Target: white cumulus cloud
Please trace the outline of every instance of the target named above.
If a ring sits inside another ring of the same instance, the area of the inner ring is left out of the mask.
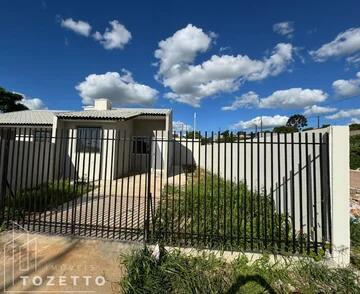
[[[231,110],[232,111],[233,111],[240,108],[246,108],[254,106],[258,106],[259,102],[259,98],[258,94],[252,91],[250,91],[236,98],[231,105],[222,107],[221,109],[227,111]]]
[[[197,65],[193,64],[198,54],[207,51],[210,47],[215,35],[210,33],[207,34],[201,29],[189,24],[188,26],[176,32],[170,37],[165,40],[159,42],[159,47],[155,52],[155,57],[159,60],[158,64],[159,68],[156,77],[164,86],[169,88],[171,92],[166,93],[165,97],[179,102],[188,104],[196,107],[200,106],[202,99],[224,92],[232,92],[238,89],[243,82],[248,81],[262,80],[270,76],[275,76],[284,71],[292,60],[293,48],[292,44],[287,44],[281,43],[276,45],[271,55],[260,60],[252,59],[245,55],[214,55],[209,59]]]
[[[335,119],[352,118],[360,118],[360,108],[356,109],[353,109],[341,110],[338,112],[332,115],[327,116],[326,118],[329,119]]]
[[[315,61],[322,62],[332,57],[337,57],[341,56],[350,55],[360,51],[360,28],[351,28],[347,30],[338,34],[334,40],[328,43],[322,45],[319,49],[310,51],[310,55],[314,58]]]
[[[104,74],[91,74],[86,77],[84,81],[78,84],[76,88],[83,100],[83,104],[87,105],[92,104],[94,99],[99,98],[107,98],[111,99],[112,103],[121,105],[126,104],[132,104],[147,105],[151,104],[157,99],[158,91],[146,85],[138,83],[133,79],[132,74],[128,71],[122,69],[122,73],[114,72],[108,72]]]
[[[340,97],[351,97],[355,96],[360,95],[360,72],[358,72],[355,79],[353,79],[345,80],[341,79],[334,81],[332,85],[336,95]]]
[[[288,36],[290,38],[292,37],[294,30],[294,22],[286,21],[284,22],[280,22],[273,25],[273,31],[279,34],[284,36]]]
[[[282,126],[286,124],[288,120],[287,116],[276,115],[274,116],[259,116],[247,121],[240,121],[232,126],[234,127],[232,128],[239,129],[251,129],[256,127],[260,127],[262,125],[263,128],[270,128],[278,126]]]
[[[192,130],[192,127],[188,124],[185,123],[181,121],[174,121],[173,124],[173,131],[174,131],[178,132],[183,131],[183,132]]]
[[[66,19],[62,19],[60,24],[62,25],[60,26],[70,30],[71,30],[76,33],[87,37],[90,35],[91,29],[92,29],[90,24],[87,22],[80,20],[77,21],[72,19],[73,18],[68,18]]]
[[[322,102],[327,99],[328,95],[320,89],[314,89],[290,88],[285,90],[279,90],[274,92],[269,96],[260,100],[259,106],[262,108],[301,108],[312,105],[316,103]]]
[[[104,48],[109,50],[114,49],[123,49],[126,44],[130,41],[132,37],[131,33],[127,30],[125,26],[120,23],[116,20],[115,20],[108,22],[111,26],[111,28],[106,28],[105,32],[102,35],[100,32],[96,31],[93,35],[93,36],[95,40],[100,42],[104,47]]]
[[[323,106],[313,105],[311,106],[305,107],[304,115],[309,116],[323,114],[329,113],[337,111],[337,108]]]
[[[33,98],[29,97],[22,93],[18,92],[13,92],[13,93],[21,95],[24,98],[18,103],[20,103],[26,106],[31,110],[37,110],[48,109],[40,98]]]

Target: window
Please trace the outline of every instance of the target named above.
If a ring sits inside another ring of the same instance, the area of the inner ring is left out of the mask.
[[[37,129],[35,130],[34,131],[34,141],[41,142],[43,142],[50,139],[52,135],[52,130],[50,129]]]
[[[146,154],[150,153],[150,149],[149,138],[147,137],[133,137],[133,153],[136,154]]]
[[[99,127],[80,127],[78,128],[77,129],[77,152],[100,152],[101,140],[101,128]]]

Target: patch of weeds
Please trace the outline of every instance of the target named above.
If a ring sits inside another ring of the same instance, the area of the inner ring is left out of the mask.
[[[360,293],[359,281],[357,275],[352,268],[329,268],[320,262],[315,262],[310,258],[297,261],[286,259],[281,262],[271,262],[269,256],[265,255],[256,261],[250,262],[246,256],[242,255],[229,264],[222,259],[210,254],[204,254],[196,256],[186,256],[178,251],[168,252],[163,250],[159,261],[154,260],[149,249],[144,249],[123,257],[123,261],[128,275],[121,282],[122,290],[126,293]]]

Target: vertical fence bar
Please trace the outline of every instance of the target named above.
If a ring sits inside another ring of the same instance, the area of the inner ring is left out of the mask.
[[[253,191],[254,193],[253,184],[253,139],[254,135],[252,131],[251,133],[250,149],[251,147],[250,154],[250,209],[251,213],[250,220],[250,246],[252,251],[254,247],[254,225],[253,221],[254,215]]]
[[[123,209],[123,203],[124,189],[124,185],[125,167],[125,163],[126,137],[126,130],[124,130],[123,138],[123,142],[122,144],[123,148],[122,157],[122,174],[121,183],[120,202],[120,209],[119,214],[120,212],[119,221],[119,238],[121,238],[121,234],[123,227],[122,223]],[[120,131],[119,136],[121,139],[121,133]],[[131,152],[130,148],[129,150],[129,154]]]
[[[188,163],[188,133],[186,130],[185,153],[185,193],[184,198],[185,196],[184,203],[185,208],[184,215],[184,243],[187,244],[187,230],[188,216],[187,212],[188,208],[188,168],[189,170]]]
[[[114,149],[116,159],[114,163],[115,164],[114,169],[115,183],[115,185],[114,210],[113,212],[114,216],[113,231],[112,238],[115,239],[115,232],[117,228],[117,215],[116,217],[117,210],[118,190],[119,171],[120,145],[120,131],[121,130],[118,129],[114,130],[115,134],[113,137],[115,141],[115,151]],[[138,211],[139,216],[140,215],[140,211]],[[120,213],[121,215],[121,210]]]
[[[281,250],[282,246],[282,235],[281,237],[282,229],[282,219],[281,190],[281,159],[280,161],[281,149],[280,151],[281,144],[280,139],[281,141],[280,133],[277,133],[277,158],[278,186],[278,233],[278,250],[282,251]]]
[[[105,162],[104,169],[105,167],[104,174],[104,179],[103,196],[102,209],[101,228],[101,236],[103,239],[104,230],[105,212],[105,207],[107,195],[106,194],[107,175],[108,159],[109,140],[109,129],[105,129],[106,131],[106,138],[103,138],[106,143],[105,158]]]
[[[310,233],[311,235],[310,226],[310,200],[311,193],[310,178],[310,167],[309,152],[308,148],[309,144],[308,139],[308,133],[305,133],[305,141],[306,165],[306,182],[307,192],[306,190],[307,196],[306,206],[307,208],[307,253],[310,253]]]
[[[100,187],[100,178],[98,179],[98,183],[97,187],[95,184],[96,178],[96,171],[97,153],[101,154],[100,152],[98,144],[100,140],[101,131],[95,133],[95,137],[93,142],[91,144],[91,149],[89,150],[93,149],[93,154],[94,158],[93,163],[92,182],[91,202],[90,213],[90,225],[89,223],[90,229],[89,233],[91,237],[92,235],[92,230],[94,226],[93,222],[94,202],[95,190],[95,186],[99,191]],[[100,156],[100,160],[98,161],[101,161],[101,155],[98,156]]]
[[[265,131],[264,135],[263,146],[263,156],[264,164],[263,169],[264,167],[263,178],[264,194],[263,198],[264,206],[264,245],[265,249],[267,249],[268,237],[268,230],[267,225],[268,227],[267,216],[267,209],[268,209],[267,205],[268,201],[267,188],[267,142],[267,134]]]
[[[101,129],[101,131],[99,135],[100,144],[99,157],[99,163],[98,180],[97,199],[96,212],[95,231],[95,235],[97,238],[98,234],[99,218],[100,201],[101,189],[102,173],[102,169],[103,163],[102,165],[103,160],[104,146],[104,139],[105,133],[103,129]],[[106,173],[106,169],[105,167],[105,171]]]
[[[130,137],[130,132],[129,134],[129,140],[128,151],[129,149],[128,156],[128,172],[129,176],[127,178],[126,200],[125,223],[125,240],[127,240],[128,228],[128,218],[129,198],[130,175],[131,167],[131,154],[136,151],[136,147],[135,145],[134,138]],[[146,219],[145,216],[146,215],[144,212],[144,224],[145,224]],[[144,205],[146,202],[147,201],[144,201]],[[145,226],[144,226],[144,230],[145,230]]]
[[[236,136],[237,144],[237,153],[236,151],[237,157],[237,191],[236,195],[237,203],[237,246],[240,246],[240,222],[241,215],[240,214],[240,136],[238,131],[237,134],[237,138]]]
[[[22,129],[21,127],[17,129],[18,135],[15,133],[14,143],[14,147],[13,151],[15,154],[15,146],[16,148],[16,155],[14,160],[16,160],[16,163],[14,169],[13,167],[14,171],[12,178],[13,178],[11,182],[14,185],[10,185],[10,190],[11,188],[13,196],[12,209],[13,212],[12,217],[12,221],[17,222],[18,215],[19,213],[17,205],[18,203],[17,199],[18,190],[19,166],[20,165],[22,161],[19,160],[19,156],[21,143],[21,137]],[[17,145],[16,141],[18,141]]]
[[[69,139],[70,134],[70,130],[68,129],[62,129],[62,138],[65,142],[64,146],[64,150],[60,151],[63,152],[63,159],[62,184],[62,191],[60,191],[60,187],[59,180],[58,178],[59,193],[61,196],[61,216],[60,227],[61,233],[63,233],[64,223],[64,194],[66,178],[66,172],[67,156],[69,149],[70,137]],[[69,177],[70,175],[70,170],[69,172]],[[65,227],[67,226],[65,222]],[[70,157],[69,160],[71,160]]]
[[[303,205],[303,188],[302,169],[303,171],[302,162],[302,134],[300,131],[298,134],[299,162],[299,169],[298,167],[299,173],[299,211],[300,209],[299,214],[300,234],[300,253],[303,253]]]
[[[39,176],[40,170],[39,165],[40,167],[40,161],[41,147],[40,143],[36,137],[37,136],[34,136],[34,140],[38,146],[36,172],[36,177],[35,188],[36,190],[40,189],[40,199],[39,203],[36,199],[33,199],[34,203],[34,217],[33,230],[35,231],[36,226],[35,228],[36,223],[40,223],[41,216],[41,212],[39,213],[38,214],[37,209],[40,209],[37,204],[41,205],[41,187],[39,187]],[[40,132],[39,136],[41,139],[42,130],[40,127]],[[35,198],[37,193],[35,191]]]
[[[147,184],[148,182],[147,189],[147,199],[146,204],[147,202],[146,209],[146,213],[147,217],[146,226],[145,241],[149,241],[150,223],[151,203],[152,199],[151,188],[151,156],[148,156],[148,164],[147,162],[148,168],[148,177]],[[152,139],[153,138],[149,137],[149,145],[150,147],[149,154],[152,154],[151,150],[152,146]]]
[[[43,137],[40,137],[39,142],[42,143],[43,147],[42,159],[41,176],[41,181],[40,185],[42,204],[40,205],[41,209],[44,213],[43,218],[43,227],[45,226],[47,209],[46,208],[46,196],[45,185],[47,185],[44,178],[45,174],[45,164],[46,150],[47,144],[46,135],[47,129],[44,129]],[[41,229],[41,213],[40,211],[39,222],[39,232]]]
[[[161,150],[160,154],[161,158],[160,165],[160,189],[159,212],[159,218],[158,229],[160,233],[161,238],[165,237],[164,236],[162,230],[162,221],[163,197],[163,171],[164,165],[163,167],[164,155],[164,132],[165,131],[161,130]]]
[[[83,201],[84,187],[85,175],[84,177],[85,166],[86,150],[88,133],[88,129],[82,129],[82,133],[84,133],[79,136],[78,135],[77,144],[80,145],[76,148],[79,148],[78,153],[79,153],[78,158],[80,164],[80,159],[81,151],[80,147],[82,148],[82,162],[81,167],[82,171],[78,173],[81,174],[81,179],[79,179],[80,185],[81,185],[80,190],[80,208],[79,215],[78,230],[78,234],[81,235],[82,225],[82,212]],[[79,188],[77,185],[76,189],[75,198],[75,203],[77,204],[78,192]],[[75,206],[75,210],[77,210],[77,206],[76,204]],[[76,213],[75,215],[75,223],[76,221]],[[84,140],[83,142],[79,141],[83,139]],[[80,166],[79,164],[79,168],[80,170]],[[87,207],[87,203],[86,201],[86,205]]]
[[[289,246],[289,213],[288,200],[289,202],[288,195],[288,151],[287,153],[288,146],[287,135],[285,132],[284,137],[284,148],[285,166],[284,185],[285,215],[285,251],[288,252]]]
[[[274,201],[275,203],[274,194],[274,147],[274,140],[273,142],[274,133],[271,132],[270,135],[271,135],[270,140],[271,140],[270,145],[271,149],[270,147],[271,160],[270,158],[271,172],[270,176],[271,184],[270,188],[271,190],[271,244],[273,250],[275,247],[275,232],[274,228],[275,224],[274,213]]]
[[[295,253],[296,249],[295,242],[296,236],[295,217],[295,191],[294,184],[295,186],[294,173],[294,147],[294,133],[291,133],[291,212],[292,232],[292,245],[293,253]]]
[[[29,161],[25,159],[25,155],[26,141],[27,128],[24,128],[23,136],[22,151],[21,161],[20,180],[19,191],[20,195],[19,195],[21,199],[17,206],[19,211],[17,217],[17,223],[20,224],[20,217],[22,218],[21,221],[22,225],[24,223],[25,211],[24,207],[22,207],[22,202],[26,194],[26,174],[25,177],[25,187],[23,187],[24,170],[26,170],[25,163]]]
[[[261,212],[260,201],[260,134],[258,131],[256,134],[256,140],[257,140],[256,144],[257,150],[256,160],[257,168],[256,166],[257,172],[257,185],[256,198],[257,204],[256,223],[256,227],[257,235],[256,233],[257,241],[257,246],[259,250],[261,245],[260,234],[261,227],[260,222],[260,216]]]
[[[111,156],[110,175],[109,194],[108,198],[109,200],[108,211],[107,234],[107,238],[109,238],[111,225],[110,222],[112,217],[111,216],[111,212],[112,196],[112,191],[113,181],[115,172],[114,155],[114,148],[115,138],[114,136],[115,132],[115,128],[111,129],[111,139],[110,137],[111,145]],[[113,218],[114,223],[115,223],[115,219]],[[112,226],[113,228],[114,230],[114,226]],[[116,194],[115,197],[116,199]]]
[[[220,170],[220,148],[221,144],[220,143],[220,132],[218,132],[217,137],[217,156],[218,160],[217,163],[217,232],[218,238],[220,235],[220,217],[221,219],[220,210]]]
[[[178,202],[177,207],[178,205],[177,218],[177,236],[179,242],[181,239],[181,212],[180,208],[181,204],[181,200],[182,180],[182,158],[181,154],[182,144],[182,131],[180,131],[179,140],[179,162],[178,181],[179,185],[178,192]]]
[[[45,233],[45,222],[48,226],[48,232],[51,232],[52,225],[52,211],[54,203],[53,202],[51,193],[53,193],[53,189],[50,194],[50,191],[49,193],[50,178],[50,166],[51,162],[50,158],[51,158],[52,147],[52,143],[51,136],[52,138],[51,130],[47,129],[45,135],[45,139],[44,137],[45,142],[48,142],[48,149],[47,164],[47,168],[46,172],[47,176],[46,181],[46,194],[45,201],[49,201],[50,198],[50,204],[49,202],[47,206],[45,202],[45,205],[45,209],[46,207],[44,218],[44,225],[43,230]]]
[[[243,232],[244,246],[244,250],[246,250],[247,246],[247,201],[248,195],[247,190],[248,192],[247,181],[247,164],[246,166],[247,160],[247,134],[245,131],[244,136],[244,161],[244,187],[243,203],[244,209],[243,216]]]
[[[23,201],[24,208],[27,213],[27,215],[24,214],[23,223],[22,221],[22,226],[25,227],[26,217],[29,217],[31,210],[30,208],[31,202],[28,192],[29,188],[29,164],[31,161],[30,153],[31,139],[31,128],[29,128],[28,137],[27,152],[27,156],[25,172],[25,180],[24,199],[24,203]],[[29,231],[29,222],[27,222],[27,228]],[[0,148],[2,148],[2,144],[0,142]],[[27,203],[29,205],[26,207]],[[32,174],[32,169],[31,172]]]
[[[211,132],[211,202],[210,206],[211,230],[211,241],[210,245],[211,247],[213,246],[214,238],[214,134],[215,133]]]
[[[205,246],[206,244],[207,226],[207,218],[206,220],[207,214],[206,215],[207,205],[207,140],[208,140],[207,136],[207,132],[205,130],[205,135],[204,144],[205,142],[204,150],[204,157],[205,163],[204,161],[205,166],[204,171],[204,196],[203,194],[204,200],[203,198],[204,204],[203,212],[204,216],[204,230],[203,241]]]
[[[191,144],[192,142],[192,166],[193,168],[191,176],[191,230],[190,241],[192,245],[193,243],[194,225],[194,183],[194,173],[196,172],[195,167],[195,161],[194,157],[195,145],[194,143],[195,139],[195,129],[193,132],[192,140]],[[200,163],[198,162],[197,167],[199,170],[199,167]]]
[[[233,134],[231,131],[230,136],[230,245],[233,246]]]
[[[317,255],[318,251],[318,241],[317,222],[317,183],[316,185],[317,178],[317,174],[316,167],[317,169],[316,160],[316,138],[315,133],[312,134],[313,160],[313,188],[314,199],[313,197],[314,203],[314,226],[315,246],[315,252]]]
[[[176,155],[175,151],[176,137],[176,133],[174,133],[173,150],[173,170],[172,177],[173,175],[172,188],[172,205],[171,210],[172,208],[171,219],[171,240],[174,241],[174,233],[175,219],[174,221],[175,215],[175,153]]]
[[[75,160],[73,178],[73,188],[72,186],[73,193],[73,197],[72,197],[67,201],[71,201],[72,206],[71,207],[71,234],[75,233],[76,218],[77,204],[77,193],[79,181],[79,174],[80,166],[79,168],[80,163],[79,161],[81,152],[82,151],[78,149],[81,136],[80,134],[79,136],[79,128],[77,128],[76,131],[76,135],[73,139],[74,143]]]
[[[142,138],[143,141],[139,141],[139,137],[135,137],[134,140],[133,144],[135,144],[135,152],[134,150],[135,156],[134,160],[133,177],[132,195],[131,200],[131,233],[130,240],[133,240],[134,230],[134,217],[135,203],[136,197],[135,193],[136,179],[136,174],[138,166],[137,165],[141,166],[141,158],[143,154],[144,150],[144,139]],[[149,157],[151,157],[151,153],[149,153]],[[150,181],[147,185],[151,185]],[[139,165],[138,160],[138,158],[140,163]],[[144,151],[147,152],[147,150]],[[151,168],[150,171],[151,173]]]
[[[224,161],[223,165],[224,171],[224,178],[223,191],[224,191],[223,195],[224,199],[223,200],[224,204],[223,219],[223,231],[224,229],[223,236],[223,245],[226,246],[227,238],[227,213],[226,209],[227,203],[227,191],[226,187],[227,183],[227,173],[226,169],[227,165],[227,152],[226,147],[227,149],[226,139],[224,135],[223,136],[223,140],[224,148],[223,153],[224,151],[223,157],[224,155]]]
[[[88,155],[87,173],[86,188],[86,197],[85,216],[84,231],[84,235],[88,234],[87,233],[88,215],[89,208],[88,210],[89,205],[89,201],[90,183],[91,163],[92,156],[93,136],[93,131],[90,129],[89,148],[87,151]],[[92,204],[92,200],[90,204],[91,206]]]
[[[139,177],[138,202],[137,209],[138,213],[137,222],[137,234],[139,234],[140,230],[140,223],[139,225],[140,219],[140,214],[139,216],[141,197],[141,188],[142,174],[141,176],[142,170],[142,159],[141,157],[145,155],[145,159],[147,155],[148,156],[151,156],[151,154],[148,154],[148,151],[146,145],[146,139],[144,143],[144,141],[139,141],[141,142],[140,149],[141,149],[140,152],[139,165]],[[134,205],[135,199],[135,182],[134,184],[133,191],[134,189],[133,203]],[[132,227],[134,230],[133,220],[132,222]],[[136,176],[134,173],[134,182],[136,177]],[[146,167],[146,162],[145,164],[145,169]],[[138,139],[137,137],[137,141],[138,143]],[[152,183],[148,183],[149,185]],[[156,157],[156,153],[155,152],[155,155]],[[135,144],[138,145],[138,144],[139,143]],[[156,140],[155,143],[156,145]],[[155,181],[155,176],[154,179]],[[155,194],[154,197],[155,199]],[[156,148],[155,151],[156,152]]]
[[[200,242],[200,235],[201,237],[200,230],[200,194],[201,176],[201,172],[200,168],[201,164],[201,133],[199,130],[198,143],[198,169],[197,190],[197,244],[201,243]]]
[[[169,214],[168,216],[169,212],[168,210],[169,206],[169,179],[170,161],[170,148],[171,148],[171,150],[174,148],[169,147],[172,145],[170,144],[174,144],[174,140],[170,131],[168,131],[167,134],[167,138],[166,143],[167,141],[166,169],[166,179],[165,198],[165,237],[167,241],[169,237],[169,218],[168,220]],[[174,154],[172,154],[172,159],[174,158]],[[192,239],[192,234],[191,237]]]

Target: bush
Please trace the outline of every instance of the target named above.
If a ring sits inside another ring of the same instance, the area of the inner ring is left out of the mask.
[[[6,211],[12,215],[16,215],[31,212],[41,212],[55,208],[62,204],[72,200],[87,192],[87,183],[75,183],[64,180],[52,183],[45,183],[37,186],[31,189],[20,190],[14,197],[7,195],[6,202]]]
[[[223,249],[240,249],[249,248],[275,250],[280,250],[279,245],[284,248],[284,244],[288,239],[288,248],[292,248],[292,235],[290,219],[286,220],[285,215],[280,215],[276,210],[274,202],[270,197],[255,192],[251,193],[243,183],[232,183],[214,175],[212,183],[212,175],[202,170],[196,170],[194,174],[188,175],[187,184],[180,187],[168,184],[162,191],[160,202],[157,206],[157,210],[153,222],[155,235],[151,236],[154,242],[161,240],[169,244],[183,245],[194,244]],[[303,234],[300,240],[300,236],[296,236],[295,248],[301,240],[304,244],[305,237]],[[266,242],[268,248],[263,248]],[[274,240],[274,244],[270,243]]]
[[[317,263],[309,259],[299,261],[271,263],[269,257],[265,255],[257,261],[251,263],[245,256],[241,255],[231,263],[226,263],[224,259],[218,258],[211,254],[203,254],[198,256],[188,257],[177,251],[169,253],[164,251],[159,261],[153,259],[148,249],[144,249],[123,257],[123,260],[127,274],[121,282],[122,290],[126,293],[360,293],[357,276],[352,268],[332,269],[327,267],[322,263]]]

